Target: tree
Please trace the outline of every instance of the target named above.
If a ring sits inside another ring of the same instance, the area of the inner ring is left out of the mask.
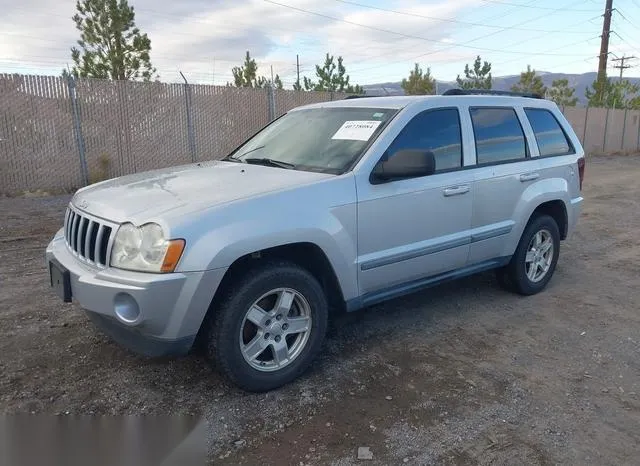
[[[473,66],[473,70],[470,69],[468,64],[466,64],[464,69],[465,79],[460,78],[459,74],[456,79],[459,86],[463,89],[492,89],[492,84],[491,65],[488,61],[481,62],[481,57],[477,56]]]
[[[157,72],[150,62],[151,41],[146,34],[141,33],[135,24],[135,15],[133,7],[129,6],[127,0],[79,0],[76,5],[77,12],[72,18],[80,32],[80,38],[77,42],[79,48],[73,47],[70,52],[74,64],[70,73],[77,77],[88,77],[118,80],[141,79],[147,81],[151,80]]]
[[[316,65],[316,75],[319,80],[317,83],[304,76],[304,87],[307,91],[311,90],[318,91],[330,91],[351,93],[360,94],[364,93],[363,89],[358,85],[353,86],[349,82],[350,78],[346,73],[346,69],[343,63],[343,59],[340,55],[337,60],[337,66],[334,60],[334,56],[328,54],[327,52],[323,66]]]
[[[577,104],[578,98],[574,96],[575,88],[569,87],[568,83],[568,79],[560,79],[552,81],[552,86],[549,90],[548,94],[551,100],[552,100],[559,106],[574,106]]]
[[[586,89],[585,96],[588,100],[589,106],[599,107],[640,110],[640,85],[631,83],[628,79],[612,81],[609,77],[604,80],[598,80],[594,81],[591,87]]]
[[[545,96],[547,89],[540,76],[536,74],[535,70],[531,69],[530,65],[527,65],[527,71],[521,73],[519,82],[513,85],[510,89],[514,92],[525,93],[534,93],[543,96]]]
[[[257,77],[257,73],[258,67],[255,59],[252,59],[249,51],[246,51],[245,60],[242,66],[237,67],[233,67],[232,72],[234,79],[234,83],[236,87],[263,87],[258,85],[259,81]]]
[[[274,80],[274,84],[275,88],[279,89],[283,89],[283,84],[281,79],[278,74],[276,74]]]
[[[232,72],[234,79],[234,85],[237,87],[264,88],[272,84],[268,79],[263,76],[258,76],[258,66],[255,59],[251,58],[249,51],[246,51],[245,60],[242,66],[232,68]],[[283,85],[279,76],[276,73],[273,84],[275,88],[282,89]],[[228,87],[232,85],[227,82]]]
[[[414,69],[410,71],[409,77],[402,80],[401,86],[407,95],[418,95],[435,94],[436,80],[431,75],[429,67],[425,74],[417,62]]]

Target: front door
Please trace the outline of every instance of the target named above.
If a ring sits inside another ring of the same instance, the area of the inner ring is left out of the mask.
[[[459,111],[455,108],[427,110],[415,116],[405,127],[391,144],[384,156],[388,157],[403,149],[419,149],[433,151],[436,161],[436,172],[429,176],[393,181],[381,184],[371,184],[366,177],[358,178],[358,266],[360,293],[364,295],[381,291],[398,289],[412,281],[466,266],[469,251],[472,204],[472,170],[462,170],[463,164]]]

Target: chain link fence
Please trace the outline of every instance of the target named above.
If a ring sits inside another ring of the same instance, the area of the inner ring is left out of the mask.
[[[322,92],[304,92],[219,86],[83,79],[67,79],[60,77],[0,74],[0,193],[17,194],[27,191],[69,191],[99,180],[152,169],[223,157],[270,121],[296,106],[344,98],[345,94]]]
[[[66,79],[59,77],[0,74],[0,194],[19,194],[26,191],[69,191],[99,180],[152,169],[223,157],[270,121],[296,106],[345,98],[346,94],[284,90],[240,88],[221,86],[102,80],[94,79]],[[614,109],[566,107],[562,110],[581,140],[588,154],[640,151],[640,111]]]

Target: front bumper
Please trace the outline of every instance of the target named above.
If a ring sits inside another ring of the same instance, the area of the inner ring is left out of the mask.
[[[185,354],[190,350],[214,295],[227,268],[198,272],[182,272],[166,274],[141,273],[109,268],[99,268],[81,261],[68,249],[61,229],[47,246],[46,253],[47,262],[56,262],[69,272],[71,296],[88,314],[93,323],[103,332],[123,346],[135,352],[150,356],[174,355]]]

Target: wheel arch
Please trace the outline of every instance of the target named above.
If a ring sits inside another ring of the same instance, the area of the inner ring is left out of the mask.
[[[514,225],[509,240],[504,244],[503,256],[507,257],[513,254],[525,230],[535,216],[542,213],[550,215],[555,220],[559,227],[561,239],[567,239],[569,227],[569,207],[571,203],[569,186],[567,180],[563,178],[548,178],[534,183],[525,190],[519,200],[513,215]]]
[[[215,304],[218,300],[236,281],[256,267],[268,260],[285,260],[295,264],[310,272],[313,276],[317,278],[325,293],[331,312],[343,312],[346,306],[344,293],[334,267],[323,249],[313,242],[305,241],[274,246],[247,253],[239,257],[229,266],[211,299],[209,306],[200,327],[197,338],[198,342],[202,341],[204,330],[208,327],[207,322],[215,311]]]
[[[328,298],[332,297],[336,302],[344,304],[345,300],[342,288],[335,270],[327,255],[321,247],[312,242],[303,241],[275,246],[248,253],[238,258],[231,264],[215,294],[212,301],[215,301],[216,295],[227,286],[232,283],[245,273],[266,260],[272,260],[277,259],[289,261],[307,270],[315,276],[323,287]]]
[[[529,225],[534,218],[539,215],[548,215],[553,218],[558,226],[561,240],[565,240],[567,238],[568,226],[568,214],[566,205],[564,201],[559,199],[556,199],[543,202],[536,207],[530,215],[526,225]]]

